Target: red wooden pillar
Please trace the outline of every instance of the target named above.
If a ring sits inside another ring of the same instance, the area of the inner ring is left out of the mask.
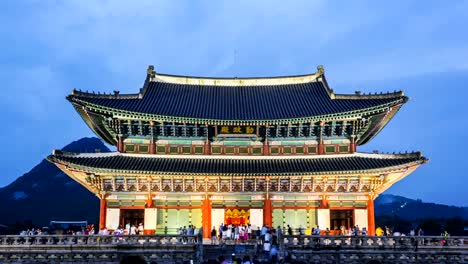
[[[204,148],[205,146],[205,155],[209,155],[211,154],[211,150],[210,143],[209,139],[207,137],[205,144]]]
[[[269,151],[268,141],[267,138],[265,138],[263,148],[263,155],[268,155],[270,154]]]
[[[325,153],[324,148],[323,140],[321,139],[320,138],[318,145],[318,154],[321,155]]]
[[[155,154],[156,152],[156,150],[154,138],[152,138],[150,142],[150,148],[149,150],[150,154]]]
[[[105,198],[106,197],[104,197],[100,199],[100,209],[99,226],[99,230],[101,230],[105,228],[106,226],[106,216],[107,206],[107,202]]]
[[[148,196],[146,203],[146,207],[149,208],[153,208],[154,204],[153,198],[151,194],[149,195]]]
[[[268,140],[268,131],[269,125],[265,125],[265,138],[263,146],[263,155],[270,155],[269,151]],[[257,136],[261,136],[259,134],[259,126],[257,126]]]
[[[351,140],[350,146],[350,150],[349,153],[353,153],[357,151],[356,150],[355,138],[353,135],[350,140]]]
[[[202,209],[202,222],[203,234],[203,238],[210,238],[211,230],[212,226],[211,225],[211,214],[212,206],[208,196],[205,196],[205,199],[203,200]]]
[[[367,206],[368,224],[368,234],[372,236],[375,236],[375,225],[374,206],[374,202],[372,198],[370,196],[367,202]]]
[[[318,150],[318,154],[321,155],[325,154],[324,146],[322,137],[322,133],[325,123],[326,122],[322,121],[320,123],[319,133]]]
[[[326,196],[323,196],[321,201],[320,203],[320,207],[318,208],[323,209],[327,209],[329,208],[328,201],[326,198]]]
[[[118,138],[118,147],[117,145],[118,152],[124,153],[122,152],[124,152],[124,148],[123,139],[121,135],[119,135]]]
[[[269,194],[267,194],[264,201],[263,210],[263,224],[269,227],[272,227],[272,202],[269,197]]]

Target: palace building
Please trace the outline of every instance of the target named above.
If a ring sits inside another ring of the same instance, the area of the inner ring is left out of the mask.
[[[174,233],[177,228],[191,224],[203,228],[204,237],[208,237],[212,227],[222,223],[279,226],[310,229],[318,225],[322,229],[339,230],[340,226],[347,228],[357,225],[361,228],[366,227],[372,236],[375,231],[373,200],[380,194],[427,161],[419,152],[399,154],[360,153],[356,149],[378,134],[408,99],[402,92],[371,94],[336,94],[327,83],[322,65],[314,74],[282,77],[250,78],[212,78],[179,76],[156,73],[153,66],[149,66],[143,87],[135,94],[121,94],[117,91],[111,94],[91,93],[74,90],[67,98],[94,133],[107,143],[116,146],[117,151],[109,153],[69,153],[56,150],[47,159],[100,198],[100,228],[116,229],[119,225],[144,223],[145,233]]]

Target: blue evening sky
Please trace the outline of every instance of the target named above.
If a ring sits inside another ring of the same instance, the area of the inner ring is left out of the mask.
[[[433,202],[467,206],[468,133],[468,1],[309,1],[84,1],[80,0],[52,1],[37,0],[13,1],[0,1],[0,78],[2,82],[0,102],[2,117],[0,159],[0,186],[5,186],[30,169],[52,151],[82,137],[94,135],[65,98],[73,88],[106,92],[118,89],[123,93],[136,93],[143,83],[148,65],[153,63],[157,72],[175,74],[205,76],[265,76],[305,74],[315,72],[318,65],[323,63],[330,86],[338,93],[371,92],[383,92],[403,89],[411,99],[380,134],[369,143],[358,148],[359,151],[379,150],[384,152],[421,150],[431,161],[386,192]]]

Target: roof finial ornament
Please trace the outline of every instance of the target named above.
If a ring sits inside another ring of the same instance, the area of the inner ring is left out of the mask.
[[[154,67],[153,65],[149,65],[147,69],[147,73],[148,77],[152,78],[155,77],[156,72],[154,71]]]
[[[319,75],[323,75],[324,73],[324,69],[323,65],[318,65],[317,68],[317,74]]]

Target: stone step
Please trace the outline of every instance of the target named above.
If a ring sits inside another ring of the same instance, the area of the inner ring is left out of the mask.
[[[267,256],[261,251],[261,245],[251,244],[226,244],[222,245],[204,245],[204,259],[207,260],[211,259],[214,260],[218,259],[219,256],[224,256],[227,261],[231,260],[236,257],[241,258],[241,259],[245,256],[250,256],[252,259],[255,255],[260,260],[267,260]]]

